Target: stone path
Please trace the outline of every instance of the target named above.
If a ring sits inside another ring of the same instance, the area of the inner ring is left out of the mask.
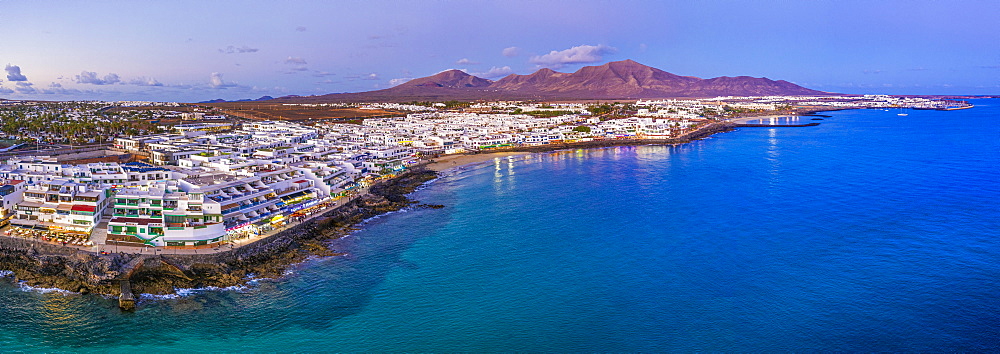
[[[107,228],[111,218],[105,215],[95,227],[91,234],[90,239],[96,245],[92,248],[94,252],[100,252],[100,247],[104,245],[106,241],[107,237]]]

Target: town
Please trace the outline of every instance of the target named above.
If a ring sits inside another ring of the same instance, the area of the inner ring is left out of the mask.
[[[882,109],[958,109],[968,107],[965,102],[871,95],[863,96],[817,96],[726,97],[597,103],[479,102],[461,104],[434,102],[358,104],[335,104],[339,107],[398,111],[395,117],[362,119],[357,122],[250,120],[212,108],[179,110],[182,104],[158,102],[60,102],[1,101],[0,116],[8,143],[5,163],[0,166],[0,221],[4,236],[56,243],[96,252],[110,250],[108,246],[201,249],[261,238],[299,220],[315,215],[364,192],[364,188],[437,156],[610,140],[654,141],[679,137],[720,121],[757,116],[792,115],[825,110],[869,108]],[[40,150],[39,144],[57,144]],[[140,106],[142,110],[121,109]]]

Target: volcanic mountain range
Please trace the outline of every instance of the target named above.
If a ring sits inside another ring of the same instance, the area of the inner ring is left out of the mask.
[[[545,68],[528,75],[511,74],[496,81],[480,78],[458,70],[448,70],[431,76],[415,79],[388,89],[367,92],[331,94],[316,96],[289,96],[276,99],[276,101],[301,102],[322,102],[365,101],[398,102],[418,100],[467,100],[596,99],[634,99],[696,97],[788,95],[830,95],[831,93],[808,89],[786,81],[744,76],[703,79],[695,77],[677,75],[629,60],[624,60],[597,66],[584,67],[573,73],[561,73]]]

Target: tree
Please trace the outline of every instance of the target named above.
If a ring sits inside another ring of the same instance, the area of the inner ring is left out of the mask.
[[[587,133],[591,132],[591,128],[588,126],[578,126],[574,128],[573,127],[573,131]]]

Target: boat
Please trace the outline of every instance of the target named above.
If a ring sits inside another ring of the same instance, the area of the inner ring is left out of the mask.
[[[900,113],[897,114],[897,116],[908,116],[908,113],[904,113],[906,112],[902,109],[904,108],[900,108]]]

